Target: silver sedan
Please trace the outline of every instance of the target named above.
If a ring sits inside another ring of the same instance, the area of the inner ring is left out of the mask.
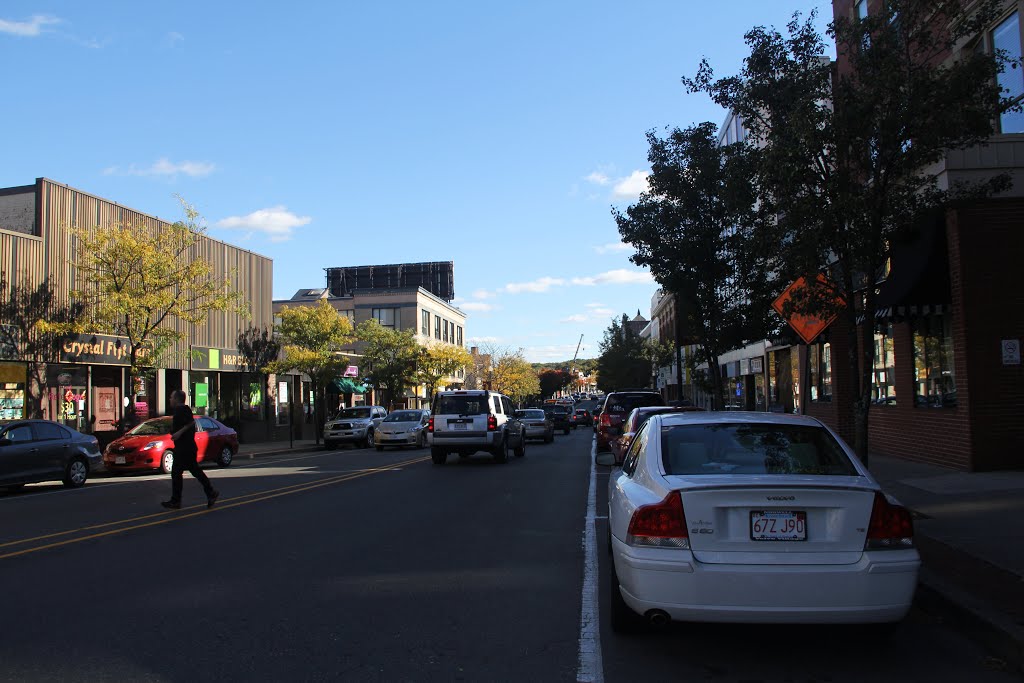
[[[545,443],[551,443],[554,439],[554,424],[550,417],[541,409],[525,409],[515,411],[515,416],[524,426],[526,439],[541,439]]]

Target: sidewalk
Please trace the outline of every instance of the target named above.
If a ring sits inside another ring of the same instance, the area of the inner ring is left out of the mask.
[[[277,455],[293,453],[302,453],[324,448],[322,440],[318,445],[313,439],[297,439],[290,442],[286,439],[274,441],[260,441],[240,444],[238,452],[235,457],[236,461],[271,455]]]
[[[885,490],[914,512],[915,540],[922,558],[918,601],[924,609],[939,615],[1006,661],[1011,669],[1024,670],[1024,531],[1021,523],[1024,518],[1024,471],[972,473],[872,454],[869,469]]]

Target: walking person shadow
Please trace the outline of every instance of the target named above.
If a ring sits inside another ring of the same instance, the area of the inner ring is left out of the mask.
[[[172,411],[172,438],[174,446],[174,455],[171,474],[172,484],[172,493],[170,499],[161,503],[163,507],[170,509],[180,509],[183,484],[183,474],[186,469],[202,486],[207,498],[207,508],[212,508],[220,495],[198,464],[197,455],[195,420],[191,408],[187,405],[185,391],[175,389],[170,396],[170,404]]]

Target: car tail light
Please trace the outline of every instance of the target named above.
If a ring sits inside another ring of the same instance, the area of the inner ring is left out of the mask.
[[[913,547],[913,524],[910,512],[905,507],[890,503],[884,494],[876,491],[865,545],[865,549],[904,549]]]
[[[611,419],[610,415],[606,413],[602,413],[600,420],[600,425],[602,429],[609,429],[611,426]]]
[[[487,427],[488,431],[496,431],[498,427],[497,423],[497,419],[495,415],[488,415],[487,422]]]
[[[662,502],[639,507],[633,514],[628,527],[626,542],[632,546],[664,547],[682,549],[690,548],[684,513],[680,493],[672,490]]]
[[[427,430],[430,434],[434,432],[434,417],[432,416],[428,418]]]

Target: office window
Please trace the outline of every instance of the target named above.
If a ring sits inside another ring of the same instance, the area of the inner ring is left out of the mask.
[[[830,343],[814,343],[808,348],[809,354],[809,383],[810,401],[832,401],[831,354]]]
[[[430,312],[425,309],[421,311],[421,331],[422,335],[430,337]]]
[[[997,26],[991,35],[992,46],[996,50],[1003,50],[1011,60],[1020,61],[1022,56],[1022,45],[1018,12],[1014,12]],[[1003,96],[1008,97],[1019,103],[1024,96],[1024,69],[1007,67],[1004,72],[998,75],[997,81],[1003,91]],[[1000,133],[1017,133],[1024,132],[1024,112],[1005,112],[1000,117]]]
[[[398,329],[398,309],[394,308],[372,308],[372,317],[378,321],[381,326],[394,329]]]
[[[855,14],[857,19],[860,20],[867,18],[868,12],[867,0],[858,0],[855,4]]]
[[[442,324],[443,336],[442,341],[447,342],[449,341],[449,322],[445,319]]]
[[[456,342],[459,347],[463,346],[463,329],[461,326],[457,326],[457,342]]]
[[[442,321],[440,317],[435,315],[434,317],[435,333],[435,337],[438,341],[442,338],[441,329],[441,323]]]
[[[891,323],[884,323],[877,326],[875,330],[874,342],[873,392],[872,399],[873,403],[883,405],[896,405],[895,378],[895,359],[893,341],[893,327]]]
[[[354,327],[354,310],[343,310],[338,312],[340,315],[347,318]]]
[[[915,407],[949,407],[956,406],[956,393],[951,318],[950,314],[933,314],[916,318],[913,322],[913,339],[915,386]]]

